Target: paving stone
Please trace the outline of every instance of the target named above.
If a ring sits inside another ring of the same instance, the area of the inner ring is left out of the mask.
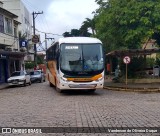
[[[93,136],[91,135],[99,136],[112,135],[110,136],[121,135],[127,136],[134,135],[158,135],[160,134],[144,133],[119,133],[121,134],[113,133],[97,133],[103,131],[104,131],[105,127],[156,127],[160,127],[160,93],[149,93],[127,92],[110,91],[105,89],[99,90],[92,94],[85,91],[74,91],[63,93],[62,94],[55,91],[55,89],[50,87],[48,82],[43,83],[35,83],[30,86],[22,87],[17,87],[7,88],[3,90],[0,90],[0,121],[1,127],[66,127],[72,129],[72,128],[81,127],[86,128],[90,127],[98,132],[92,134],[88,133],[70,133],[44,134],[43,136],[47,135],[64,136],[72,136],[76,135],[81,136]],[[29,134],[22,134],[27,136],[31,134]],[[34,134],[37,135],[41,135],[43,134]]]

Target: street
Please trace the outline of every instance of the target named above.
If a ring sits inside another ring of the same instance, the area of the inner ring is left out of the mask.
[[[30,86],[22,87],[11,87],[1,90],[0,91],[0,121],[1,127],[72,127],[93,127],[95,128],[100,127],[104,128],[105,127],[130,127],[128,128],[137,127],[142,127],[146,128],[155,127],[160,127],[160,93],[146,93],[124,92],[113,91],[103,90],[98,90],[94,93],[89,93],[85,91],[73,91],[69,92],[61,93],[56,92],[53,87],[50,87],[48,82],[43,83],[35,83]],[[157,133],[154,134],[150,133],[145,134],[143,132],[142,135],[160,135]],[[101,133],[103,134],[93,134],[96,135],[109,135],[109,134]],[[81,135],[94,135],[92,134],[78,134]],[[130,134],[127,133],[123,135],[134,135]],[[42,135],[48,135],[47,133]],[[70,135],[75,135],[71,133]],[[114,133],[110,135],[115,135]],[[139,133],[136,134],[139,135]]]

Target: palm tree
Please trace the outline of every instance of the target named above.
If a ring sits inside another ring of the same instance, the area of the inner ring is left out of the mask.
[[[83,28],[87,28],[88,31],[88,28],[92,28],[91,29],[93,36],[95,36],[95,19],[93,18],[94,19],[85,18],[87,19],[83,22],[81,27]]]

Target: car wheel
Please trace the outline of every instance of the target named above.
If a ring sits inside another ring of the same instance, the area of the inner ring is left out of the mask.
[[[29,81],[29,85],[31,85],[31,81]]]
[[[41,83],[42,83],[42,78],[38,81]]]
[[[24,88],[26,85],[26,79],[23,84]]]

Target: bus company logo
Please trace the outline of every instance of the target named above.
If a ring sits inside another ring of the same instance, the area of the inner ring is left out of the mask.
[[[2,134],[8,134],[12,133],[11,128],[2,128]]]
[[[66,46],[65,49],[78,49],[78,46]]]

